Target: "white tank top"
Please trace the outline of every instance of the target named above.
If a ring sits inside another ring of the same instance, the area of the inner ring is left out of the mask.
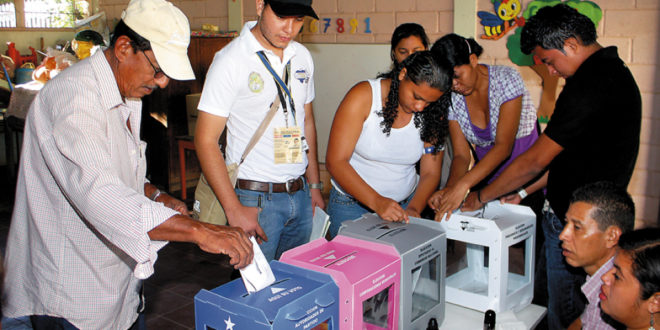
[[[418,180],[418,176],[415,170],[415,164],[422,157],[424,145],[420,137],[420,130],[415,127],[413,117],[403,128],[392,128],[389,137],[384,133],[380,124],[383,118],[378,115],[382,108],[381,79],[368,80],[372,90],[372,103],[369,115],[363,124],[362,130],[349,163],[366,183],[382,196],[401,202],[415,190]],[[345,191],[332,179],[332,185],[341,192]]]

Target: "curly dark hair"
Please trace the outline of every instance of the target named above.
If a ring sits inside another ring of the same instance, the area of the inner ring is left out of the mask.
[[[421,51],[411,55],[403,61],[400,67],[395,68],[394,74],[391,80],[390,88],[385,106],[378,114],[384,119],[380,124],[385,134],[389,136],[393,124],[398,114],[399,98],[399,88],[400,82],[398,78],[400,72],[403,68],[407,69],[405,79],[409,79],[416,85],[424,83],[445,93],[437,101],[430,104],[422,111],[414,113],[414,125],[420,129],[420,137],[422,141],[432,144],[435,148],[436,152],[441,150],[448,133],[448,110],[451,105],[450,91],[453,73],[453,68],[445,61],[437,62],[429,51]]]
[[[564,44],[567,39],[572,37],[578,39],[583,45],[587,46],[596,42],[597,36],[595,24],[586,16],[580,13],[575,9],[564,4],[559,4],[551,7],[546,7],[539,9],[537,13],[528,20],[522,29],[521,36],[521,49],[523,53],[529,54],[538,46],[546,50],[555,49],[564,52]]]

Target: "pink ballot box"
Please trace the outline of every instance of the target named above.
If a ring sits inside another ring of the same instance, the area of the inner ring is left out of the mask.
[[[440,222],[447,235],[446,301],[455,304],[481,311],[491,309],[498,313],[509,310],[518,311],[530,304],[533,297],[535,215],[529,207],[509,204],[501,204],[498,200],[486,204],[481,210],[469,212],[455,212],[448,220]]]
[[[281,256],[280,261],[331,275],[339,289],[339,329],[367,329],[371,330],[386,329],[398,329],[401,261],[398,252],[392,246],[366,241],[344,236],[338,236],[329,242],[322,238],[309,243],[287,251]]]

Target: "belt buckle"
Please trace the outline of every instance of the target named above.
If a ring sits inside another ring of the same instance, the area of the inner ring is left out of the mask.
[[[291,184],[296,181],[293,179],[289,180],[288,179],[285,183],[285,188],[287,193],[289,194],[293,193],[289,190],[291,190]]]

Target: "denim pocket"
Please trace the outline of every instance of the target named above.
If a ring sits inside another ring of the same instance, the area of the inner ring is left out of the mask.
[[[353,198],[348,195],[344,194],[341,193],[337,191],[336,193],[330,195],[330,201],[337,204],[348,206],[351,206],[357,204],[357,201]]]
[[[239,200],[243,206],[250,207],[254,207],[259,208],[260,212],[262,208],[262,193],[258,192],[247,191],[247,190],[236,189],[236,193]]]

